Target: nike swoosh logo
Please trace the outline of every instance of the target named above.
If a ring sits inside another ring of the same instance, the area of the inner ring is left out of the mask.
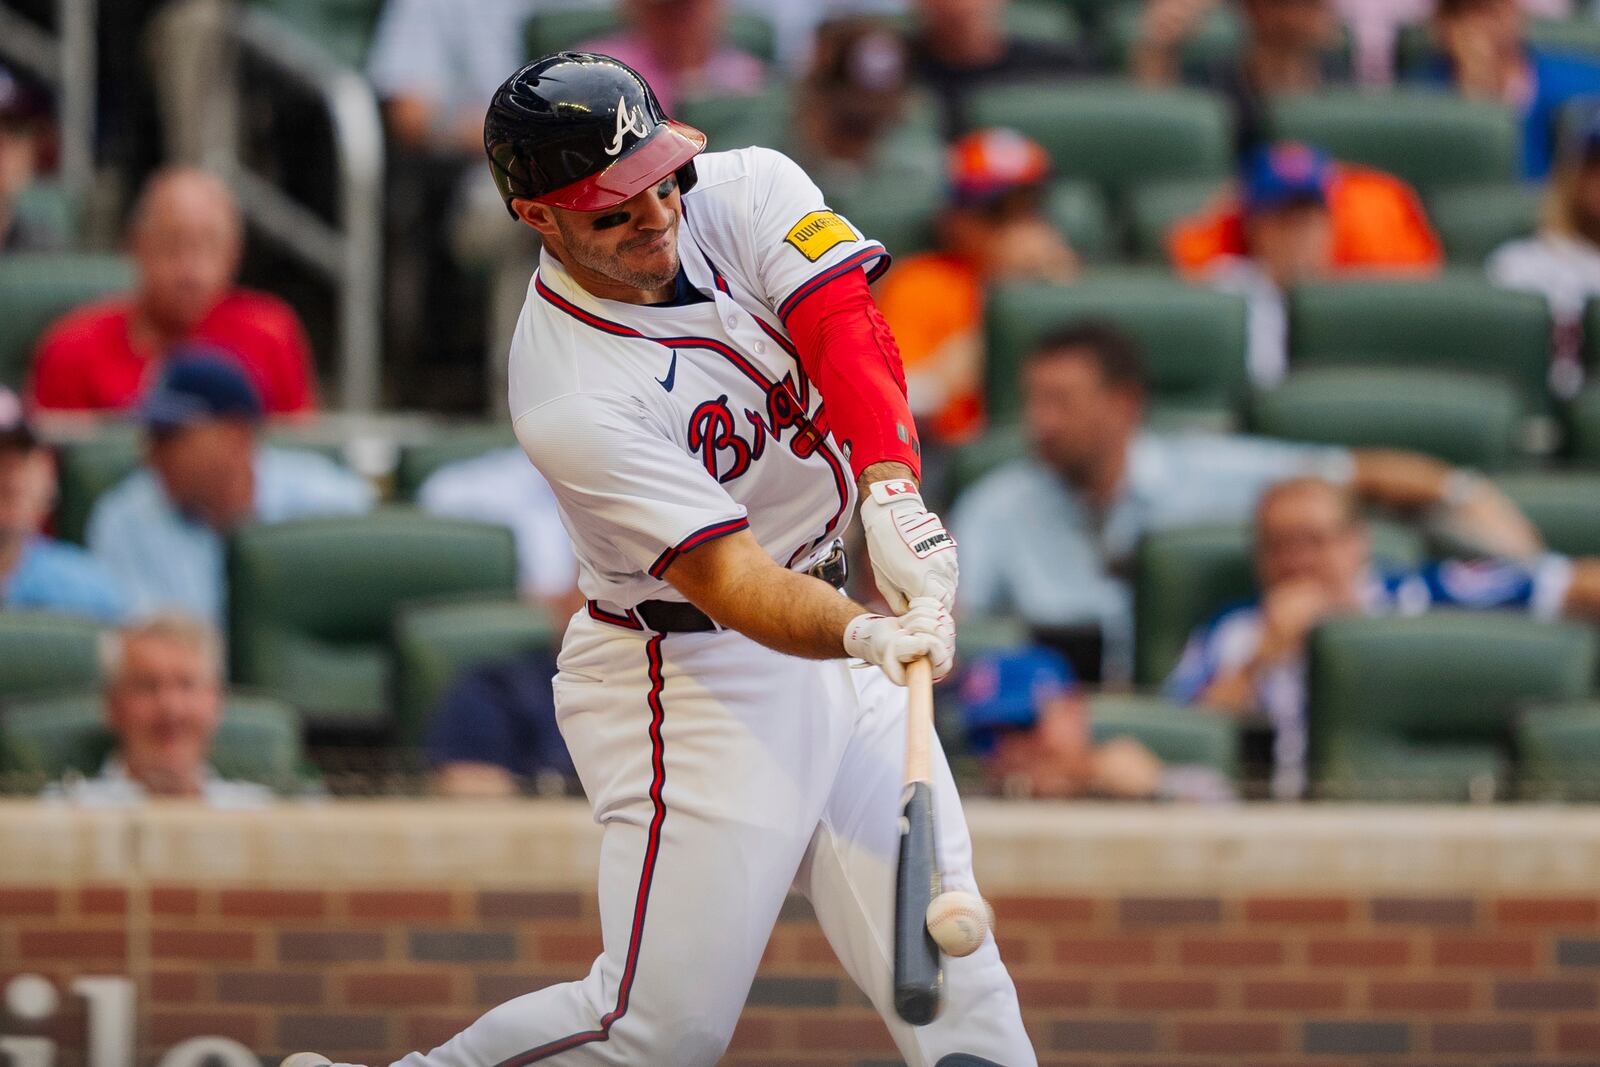
[[[677,350],[673,348],[671,361],[669,365],[669,369],[665,377],[656,381],[669,393],[672,392],[675,381]]]

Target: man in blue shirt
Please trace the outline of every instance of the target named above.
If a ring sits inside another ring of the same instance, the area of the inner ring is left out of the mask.
[[[1231,714],[1264,713],[1274,728],[1274,794],[1287,799],[1303,791],[1306,744],[1306,641],[1319,622],[1337,615],[1415,615],[1440,607],[1517,609],[1545,618],[1565,614],[1600,618],[1600,559],[1572,559],[1547,554],[1527,562],[1449,561],[1406,571],[1380,572],[1372,566],[1369,540],[1354,498],[1347,490],[1319,478],[1295,478],[1274,486],[1265,493],[1256,511],[1256,567],[1262,591],[1259,599],[1227,609],[1195,631],[1166,686],[1169,697]]]
[[[123,614],[123,599],[112,576],[83,549],[54,540],[40,533],[57,493],[52,457],[25,418],[19,401],[13,392],[0,387],[0,608],[11,610],[46,610],[81,615],[107,622],[118,622]]]
[[[1575,99],[1600,96],[1600,64],[1582,56],[1556,53],[1526,45],[1523,34],[1524,13],[1516,0],[1438,0],[1435,15],[1436,32],[1445,49],[1445,58],[1433,73],[1435,80],[1452,84],[1462,96],[1505,103],[1519,115],[1523,131],[1522,160],[1524,178],[1543,179],[1551,170],[1563,109]]]
[[[1276,481],[1312,474],[1349,486],[1364,501],[1431,515],[1490,554],[1524,557],[1539,551],[1538,534],[1514,506],[1488,482],[1418,454],[1383,450],[1350,450],[1247,437],[1197,433],[1161,434],[1144,431],[1145,379],[1141,356],[1133,340],[1110,324],[1084,323],[1048,335],[1025,362],[1022,372],[1024,421],[1032,455],[995,469],[962,495],[952,514],[951,529],[960,544],[962,579],[957,607],[965,617],[1016,615],[1038,631],[1097,628],[1104,641],[1103,663],[1073,663],[1085,679],[1126,679],[1132,668],[1131,590],[1126,579],[1140,538],[1147,532],[1174,527],[1247,521],[1261,492]]]
[[[271,523],[312,516],[363,512],[374,503],[374,491],[360,476],[317,454],[259,446],[257,438],[264,405],[244,371],[223,352],[194,351],[170,360],[143,403],[141,414],[147,430],[147,464],[101,498],[91,513],[87,536],[90,550],[112,571],[128,594],[132,612],[140,616],[173,609],[221,626],[226,618],[225,539],[233,531],[252,522]]]

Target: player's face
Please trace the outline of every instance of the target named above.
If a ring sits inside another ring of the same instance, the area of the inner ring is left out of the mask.
[[[201,651],[185,643],[158,635],[125,638],[121,668],[107,695],[108,718],[119,739],[120,753],[133,775],[154,792],[181,792],[194,784],[205,761],[220,717],[221,699],[219,682]]]
[[[1269,588],[1293,581],[1314,581],[1341,601],[1351,594],[1368,565],[1368,541],[1360,525],[1353,521],[1336,489],[1308,484],[1271,497],[1257,516],[1257,566],[1263,586]]]
[[[639,290],[655,290],[673,284],[679,268],[677,241],[682,202],[676,178],[670,176],[654,187],[633,197],[614,208],[598,212],[576,212],[556,209],[553,213],[560,240],[563,262]]]
[[[1024,404],[1023,414],[1028,437],[1038,455],[1075,485],[1092,484],[1111,456],[1124,451],[1140,420],[1143,407],[1135,391],[1107,383],[1093,359],[1066,351],[1030,362],[1023,370]]]

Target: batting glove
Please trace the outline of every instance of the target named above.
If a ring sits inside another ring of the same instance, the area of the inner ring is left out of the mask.
[[[937,515],[927,509],[914,482],[901,479],[875,482],[861,503],[860,511],[877,589],[894,612],[905,613],[912,598],[932,597],[947,611],[953,610],[958,578],[956,543]]]
[[[846,654],[879,666],[892,683],[903,686],[907,683],[904,664],[923,656],[929,657],[934,680],[940,680],[949,674],[953,665],[955,649],[955,627],[951,615],[933,598],[919,597],[911,600],[908,611],[900,616],[863,614],[854,618],[846,628],[843,644]]]

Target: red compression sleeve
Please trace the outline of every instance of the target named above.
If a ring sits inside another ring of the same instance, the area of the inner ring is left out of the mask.
[[[848,460],[856,477],[874,463],[892,461],[906,464],[920,479],[920,447],[906,394],[906,385],[900,353],[892,334],[873,299],[864,273],[859,268],[833,279],[801,300],[790,312],[785,323],[797,347],[801,365],[823,396],[831,432],[847,449]]]

